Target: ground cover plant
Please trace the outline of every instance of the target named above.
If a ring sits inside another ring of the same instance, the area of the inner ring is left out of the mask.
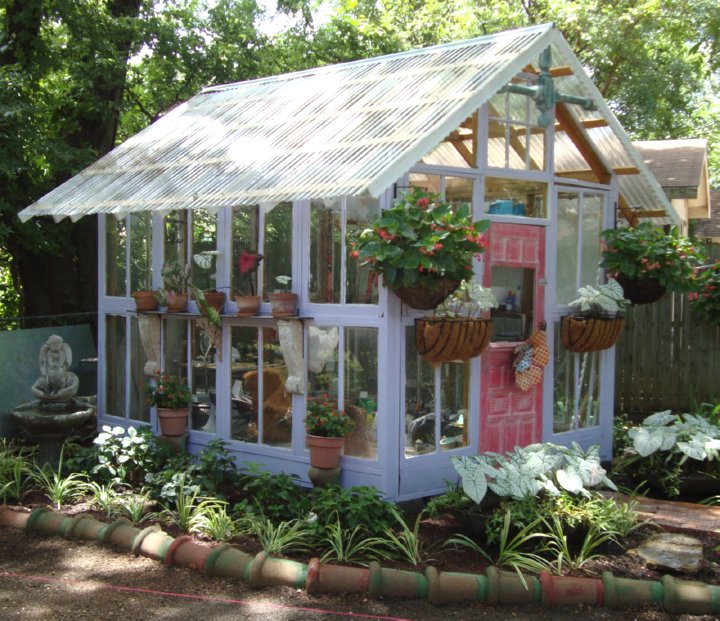
[[[0,457],[18,456],[25,462],[22,471],[29,473],[20,494],[7,499],[32,505],[49,503],[67,513],[86,512],[109,521],[121,516],[144,525],[157,523],[174,537],[184,533],[209,541],[227,541],[252,554],[261,550],[306,562],[314,555],[326,562],[366,565],[374,559],[389,567],[419,570],[431,563],[444,570],[480,573],[490,564],[520,572],[588,573],[595,575],[617,563],[621,570],[633,563],[631,575],[647,572],[623,553],[623,546],[638,541],[638,532],[649,528],[637,522],[632,504],[618,503],[595,492],[595,485],[612,485],[599,463],[597,452],[545,444],[517,449],[505,455],[486,454],[458,461],[458,471],[466,476],[441,496],[428,500],[427,506],[409,511],[383,499],[373,487],[342,488],[336,485],[314,489],[302,488],[294,475],[268,473],[252,463],[236,468],[223,442],[214,442],[198,455],[170,454],[143,431],[104,430],[88,452],[67,446],[85,469],[70,469],[68,458],[57,468],[43,468],[48,484],[37,478],[32,453],[15,448],[0,452]],[[1,467],[0,489],[12,482],[14,469]],[[468,515],[481,518],[481,527],[469,526],[461,519]],[[54,488],[75,490],[62,498],[48,491]],[[486,483],[485,495],[476,502],[481,479]],[[87,476],[99,477],[89,484]]]

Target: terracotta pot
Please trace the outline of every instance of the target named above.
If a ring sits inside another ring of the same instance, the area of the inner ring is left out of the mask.
[[[222,313],[226,297],[226,293],[219,291],[208,291],[203,294],[207,304],[212,307],[218,311],[218,313]]]
[[[236,295],[234,299],[237,306],[237,316],[244,317],[251,316],[255,316],[259,314],[260,302],[259,296],[254,296],[246,295],[242,296]]]
[[[169,408],[162,408],[158,407],[157,410],[158,419],[162,436],[175,437],[181,436],[186,433],[189,411],[189,407],[175,409]]]
[[[187,294],[180,294],[173,291],[169,291],[166,293],[167,307],[168,312],[183,312],[186,310],[188,298]]]
[[[422,310],[431,310],[435,308],[440,304],[452,293],[459,287],[461,281],[447,278],[436,278],[434,287],[420,286],[391,288],[392,290],[404,303],[412,308]]]
[[[466,360],[481,354],[490,341],[492,330],[491,321],[476,318],[472,319],[455,318],[424,318],[415,320],[415,336],[416,348],[422,359],[434,365],[455,360]]]
[[[625,298],[629,299],[634,305],[649,304],[658,301],[664,294],[666,290],[659,282],[652,278],[630,279],[620,274],[616,278],[617,282],[622,286]]]
[[[136,310],[140,312],[156,310],[159,305],[156,295],[156,291],[148,290],[142,290],[140,291],[136,291],[132,293],[132,297],[134,298],[136,306]]]
[[[291,317],[297,315],[297,307],[298,301],[297,294],[286,292],[275,293],[269,294],[272,315],[276,317]]]
[[[314,436],[307,433],[307,444],[310,451],[310,463],[312,467],[330,469],[334,468],[338,465],[344,441],[344,437],[337,438]]]
[[[563,346],[570,352],[586,352],[599,351],[610,348],[615,344],[623,330],[625,319],[621,317],[606,318],[598,317],[586,317],[566,316],[561,319],[560,335]]]

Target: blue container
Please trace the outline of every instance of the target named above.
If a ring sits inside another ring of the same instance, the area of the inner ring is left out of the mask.
[[[504,199],[500,200],[497,200],[490,203],[488,213],[499,215],[508,215],[525,216],[525,207],[524,203],[515,203],[510,199]]]

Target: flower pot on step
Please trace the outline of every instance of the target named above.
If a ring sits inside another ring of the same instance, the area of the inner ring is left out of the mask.
[[[330,469],[334,468],[338,465],[344,441],[344,437],[326,437],[316,436],[308,434],[306,437],[308,446],[310,453],[310,463],[312,467],[326,469]]]
[[[159,305],[156,295],[156,291],[150,290],[140,290],[132,293],[132,297],[134,298],[136,306],[136,310],[140,312],[156,310]]]
[[[222,313],[226,297],[225,293],[221,291],[208,291],[203,294],[207,304],[212,307],[220,313]]]
[[[560,335],[562,344],[566,350],[573,352],[585,352],[600,351],[612,347],[617,341],[623,329],[625,321],[624,317],[590,317],[566,316],[561,319]]]
[[[184,435],[186,431],[189,413],[189,407],[175,409],[169,408],[163,408],[157,407],[157,413],[161,434],[168,437],[176,437]]]
[[[298,301],[297,294],[288,292],[276,292],[269,295],[271,306],[271,312],[274,317],[291,317],[297,315],[297,309]]]
[[[166,293],[167,307],[168,312],[183,312],[186,310],[188,298],[187,294],[180,294],[173,291],[169,291]]]
[[[255,316],[259,314],[260,302],[259,296],[252,296],[248,295],[242,296],[236,295],[234,298],[237,308],[237,316],[244,317],[251,316]]]
[[[422,359],[435,365],[456,360],[466,360],[480,355],[489,343],[492,331],[491,322],[487,320],[476,318],[431,318],[415,319],[415,334],[416,348]]]

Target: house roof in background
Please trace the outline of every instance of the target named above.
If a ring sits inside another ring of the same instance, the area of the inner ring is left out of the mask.
[[[704,182],[703,171],[706,167],[707,141],[703,139],[675,139],[671,140],[636,141],[632,142],[646,164],[670,198],[693,198],[697,196],[699,186]]]
[[[168,212],[177,209],[217,209],[221,207],[367,193],[377,196],[428,153],[486,101],[525,68],[538,72],[538,54],[550,45],[554,64],[570,69],[555,80],[560,91],[593,99],[598,110],[589,112],[568,104],[568,112],[607,169],[632,168],[640,172],[620,177],[620,190],[633,208],[664,212],[668,215],[651,219],[658,224],[679,220],[676,213],[559,31],[550,25],[540,25],[439,46],[206,89],[137,134],[18,214],[23,221],[38,215],[77,219],[87,214],[108,213],[119,217],[134,211]]]
[[[696,220],[695,231],[695,236],[702,238],[716,238],[720,239],[720,188],[711,190],[710,195],[710,201],[711,217],[709,218]]]

